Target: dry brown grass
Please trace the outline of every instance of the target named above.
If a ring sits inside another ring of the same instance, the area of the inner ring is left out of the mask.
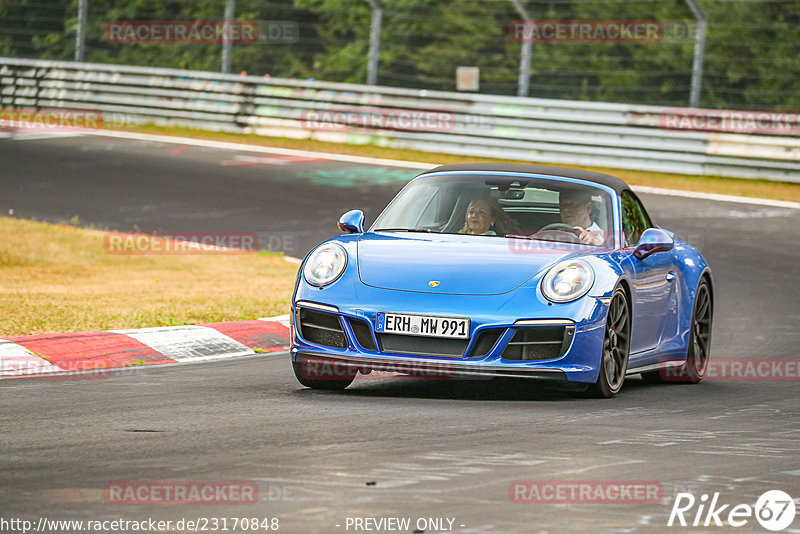
[[[436,164],[449,164],[473,162],[537,163],[533,162],[452,155],[419,151],[394,149],[368,145],[350,145],[317,141],[267,137],[253,135],[213,132],[183,128],[147,126],[125,130],[177,136],[235,142],[257,145],[372,157],[402,160]],[[760,198],[765,198],[800,202],[800,184],[770,181],[687,175],[618,169],[564,165],[555,165],[594,170],[618,176],[631,185],[638,185]]]
[[[53,332],[73,332],[244,320],[287,313],[297,267],[274,253],[220,254],[125,255],[109,254],[104,246],[104,232],[16,219],[0,217],[0,310],[0,335],[5,336]]]

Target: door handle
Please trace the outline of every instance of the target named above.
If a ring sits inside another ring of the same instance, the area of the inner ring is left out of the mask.
[[[676,274],[674,272],[670,271],[665,277],[665,279],[667,282],[671,282],[676,278]]]

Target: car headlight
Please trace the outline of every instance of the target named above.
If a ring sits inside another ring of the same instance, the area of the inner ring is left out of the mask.
[[[347,263],[347,254],[343,247],[334,243],[329,243],[317,247],[311,254],[306,262],[303,271],[305,279],[309,284],[320,287],[325,286],[333,282],[339,278],[345,270]]]
[[[560,303],[574,301],[587,293],[594,283],[594,273],[589,264],[580,260],[567,260],[556,265],[549,270],[542,280],[542,292],[549,301]]]

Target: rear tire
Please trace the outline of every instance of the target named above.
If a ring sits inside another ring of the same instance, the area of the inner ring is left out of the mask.
[[[625,290],[618,286],[613,293],[609,307],[603,343],[601,360],[598,379],[587,391],[590,396],[602,398],[609,398],[618,393],[624,382],[627,369],[630,347],[630,334],[631,324],[630,311]]]
[[[358,372],[350,367],[335,363],[326,363],[310,362],[314,364],[310,366],[308,361],[303,361],[299,362],[292,362],[294,373],[299,383],[304,386],[315,389],[330,390],[342,390],[348,387],[354,380]],[[327,378],[317,378],[323,376]]]

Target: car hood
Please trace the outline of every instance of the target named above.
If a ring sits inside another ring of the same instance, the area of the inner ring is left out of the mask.
[[[359,237],[357,248],[359,278],[365,285],[394,290],[449,294],[480,295],[502,294],[514,289],[564,257],[584,255],[589,247],[504,238],[445,234],[430,234],[368,233]],[[592,253],[598,249],[591,247]]]

